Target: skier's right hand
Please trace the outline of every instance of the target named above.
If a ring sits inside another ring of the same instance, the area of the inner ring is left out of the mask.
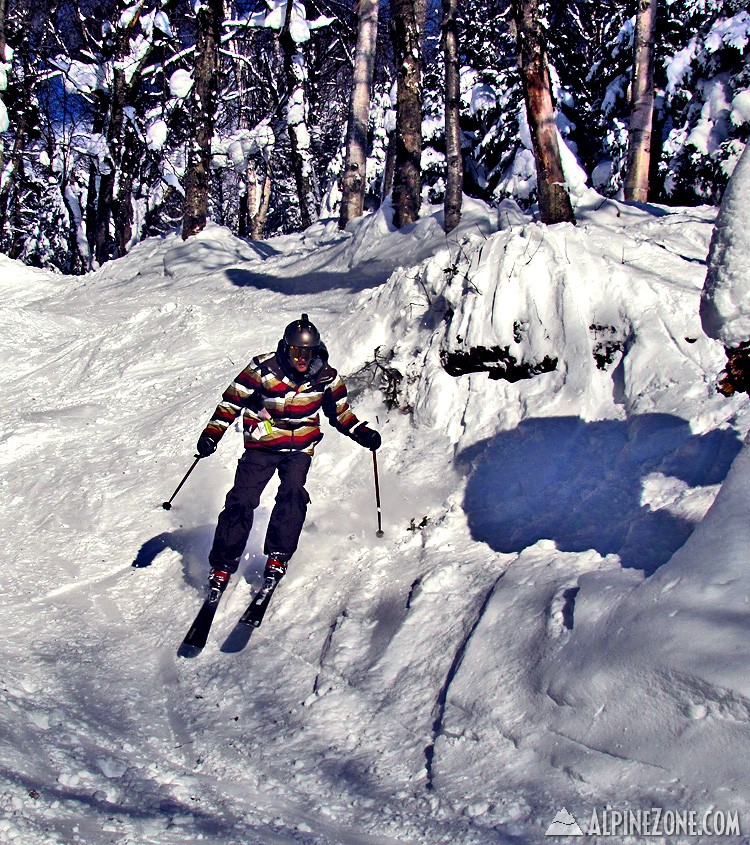
[[[209,456],[215,452],[217,447],[217,440],[209,434],[202,434],[199,439],[197,445],[197,452],[199,457],[204,458]]]

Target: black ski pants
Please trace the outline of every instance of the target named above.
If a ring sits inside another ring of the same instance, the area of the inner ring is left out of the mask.
[[[209,561],[212,567],[223,569],[231,573],[236,572],[253,524],[253,514],[259,503],[263,491],[275,472],[279,473],[280,483],[265,537],[264,553],[287,561],[296,550],[310,500],[304,485],[312,457],[302,452],[281,452],[259,449],[246,449],[238,464],[233,487],[228,492],[223,510],[219,515],[212,548],[209,554]]]

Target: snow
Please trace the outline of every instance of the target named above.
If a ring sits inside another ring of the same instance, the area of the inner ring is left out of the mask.
[[[146,132],[146,141],[148,149],[155,150],[161,150],[165,143],[168,135],[168,127],[166,123],[163,119],[159,118],[150,124]]]
[[[102,71],[92,64],[68,59],[59,54],[52,63],[64,73],[65,87],[68,92],[78,92],[84,94],[89,94],[101,87],[102,82],[100,75]]]
[[[732,123],[736,126],[740,126],[746,123],[750,122],[750,89],[743,89],[735,94],[732,100],[731,109],[732,107],[731,116]]]
[[[750,339],[750,266],[747,257],[750,252],[750,212],[747,201],[747,192],[750,185],[750,146],[746,146],[727,186],[712,238],[707,273],[702,296],[700,313],[704,331],[710,336],[719,340],[727,347],[736,347]]]
[[[729,18],[719,18],[712,26],[705,43],[706,48],[711,54],[726,45],[734,48],[741,52],[744,51],[750,39],[750,13],[744,10]]]
[[[311,31],[330,25],[335,19],[331,17],[321,16],[312,21],[307,19],[307,13],[305,5],[295,0],[292,5],[289,26],[289,33],[295,44],[302,44],[309,40]],[[270,10],[263,19],[261,24],[257,23],[257,18],[253,18],[251,25],[259,25],[276,30],[281,30],[284,26],[287,14],[288,0],[267,0]]]
[[[178,233],[142,242],[127,256],[74,279],[30,268],[1,256],[0,460],[6,493],[0,523],[5,545],[0,732],[0,837],[7,842],[161,845],[189,842],[336,845],[544,842],[547,830],[576,832],[608,808],[736,812],[750,824],[747,637],[750,450],[742,446],[750,425],[748,400],[715,392],[724,348],[701,330],[699,306],[716,209],[624,205],[586,189],[575,198],[578,225],[540,226],[509,201],[497,210],[465,197],[462,224],[446,239],[439,208],[425,207],[417,224],[395,231],[390,204],[339,231],[333,220],[265,242],[243,242],[215,224],[184,243]],[[221,645],[260,582],[262,537],[274,491],[266,494],[238,576],[229,586],[205,652],[193,661],[176,657],[178,645],[201,601],[213,526],[242,447],[240,432],[231,428],[215,456],[200,462],[168,512],[160,508],[191,463],[196,439],[226,385],[253,354],[274,348],[283,326],[309,312],[350,386],[354,409],[384,434],[379,463],[385,537],[378,540],[371,459],[365,451],[327,427],[308,480],[312,502],[300,545],[263,624],[240,654],[223,653]],[[449,376],[444,363],[479,346],[504,349],[520,369],[554,359],[555,368],[511,382],[478,371]],[[400,407],[389,410],[362,367],[377,358],[400,376]],[[750,250],[738,236],[730,281],[745,285],[735,270]],[[745,155],[734,174],[740,184],[749,159]]]
[[[703,81],[701,85],[705,101],[701,110],[701,117],[688,136],[686,143],[693,146],[700,152],[706,155],[714,153],[727,138],[729,134],[729,124],[728,119],[731,106],[727,99],[727,93],[729,78],[729,74],[718,74],[709,81]]]
[[[170,75],[169,83],[170,95],[177,99],[184,99],[188,97],[193,85],[193,79],[189,71],[182,69],[177,69]]]
[[[679,50],[665,61],[668,82],[666,90],[669,94],[674,93],[684,80],[691,70],[691,65],[698,53],[699,49],[699,42],[697,37],[693,37],[683,49]]]

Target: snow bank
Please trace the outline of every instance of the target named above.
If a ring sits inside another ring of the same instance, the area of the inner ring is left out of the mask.
[[[702,295],[700,311],[703,328],[709,336],[721,340],[726,347],[736,347],[750,339],[750,219],[750,206],[747,199],[750,188],[750,152],[746,146],[726,189],[712,239],[705,283]]]
[[[362,308],[382,315],[384,346],[392,356],[391,365],[405,375],[404,403],[413,408],[420,423],[440,426],[460,449],[533,416],[575,415],[585,420],[624,417],[658,411],[694,420],[697,405],[707,413],[707,425],[723,404],[714,392],[714,375],[723,367],[721,350],[702,333],[697,313],[703,261],[710,231],[710,217],[704,212],[674,212],[661,224],[647,213],[636,215],[629,209],[590,192],[577,211],[581,225],[542,226],[500,209],[501,232],[481,234],[466,230],[420,266],[397,271],[383,288],[374,292]],[[706,222],[691,233],[692,241],[680,235],[680,226],[693,218]],[[653,243],[650,234],[658,228],[669,235]]]

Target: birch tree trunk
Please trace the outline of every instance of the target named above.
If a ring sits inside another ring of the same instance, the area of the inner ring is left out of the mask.
[[[543,32],[540,0],[513,0],[513,11],[516,24],[521,73],[528,120],[536,166],[540,216],[542,223],[575,222],[572,206],[566,188],[560,153]]]
[[[303,229],[308,227],[317,219],[320,200],[318,183],[311,143],[311,135],[309,129],[309,107],[306,89],[307,77],[307,66],[302,48],[293,39],[290,28],[293,0],[288,0],[285,23],[279,35],[279,42],[283,53],[284,67],[288,93],[287,124],[291,145],[292,165],[299,199],[301,224]]]
[[[240,198],[239,208],[238,231],[239,237],[249,237],[253,240],[262,240],[265,223],[269,206],[272,183],[271,172],[271,164],[273,153],[267,156],[264,176],[260,180],[256,163],[253,159],[249,161],[245,176],[245,189]]]
[[[634,58],[631,91],[631,114],[628,141],[628,161],[624,189],[625,201],[647,202],[648,197],[650,157],[654,96],[653,72],[654,68],[654,38],[657,8],[657,0],[638,0],[634,41]]]
[[[461,218],[463,179],[463,162],[461,149],[460,110],[460,79],[458,41],[456,18],[457,0],[443,0],[443,20],[442,25],[445,68],[445,127],[446,149],[446,188],[444,200],[444,230],[447,234],[457,226]]]
[[[262,184],[260,194],[257,210],[251,217],[250,224],[250,236],[252,240],[262,240],[264,236],[264,232],[266,220],[270,203],[271,190],[273,181],[272,172],[273,152],[271,152],[266,159],[266,164],[265,173]]]
[[[354,77],[348,117],[345,166],[342,181],[342,193],[339,228],[344,229],[349,222],[363,213],[366,182],[367,141],[372,81],[376,50],[379,0],[359,0],[358,19],[358,34],[355,57]]]
[[[395,64],[397,68],[397,96],[393,190],[394,224],[398,229],[418,220],[421,201],[422,103],[422,40],[426,9],[425,0],[390,0]]]
[[[212,138],[214,133],[215,115],[217,102],[220,34],[224,13],[222,0],[203,0],[197,14],[197,29],[195,53],[194,85],[192,93],[193,139],[189,147],[183,213],[182,238],[186,240],[204,229],[208,218],[209,186]]]

